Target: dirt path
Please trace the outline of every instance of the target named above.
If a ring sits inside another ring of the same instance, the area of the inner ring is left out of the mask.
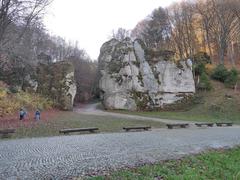
[[[195,122],[190,121],[176,120],[163,119],[159,118],[149,117],[137,115],[124,114],[112,112],[105,111],[98,108],[100,104],[101,103],[95,103],[91,104],[88,104],[84,105],[79,108],[78,107],[74,109],[74,111],[81,114],[85,114],[101,116],[109,116],[122,118],[138,120],[145,120],[156,121],[164,123],[189,123],[190,125],[194,125]]]

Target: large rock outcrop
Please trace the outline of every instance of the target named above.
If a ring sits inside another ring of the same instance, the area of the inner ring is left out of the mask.
[[[101,91],[104,106],[108,109],[121,109],[134,110],[145,109],[164,108],[170,105],[178,103],[182,100],[190,96],[192,96],[195,91],[195,85],[191,68],[184,60],[174,64],[172,51],[156,51],[147,49],[141,40],[136,40],[133,42],[128,38],[121,42],[115,39],[110,40],[102,45],[99,58],[99,66],[100,76],[99,87]]]
[[[64,110],[72,110],[73,106],[74,98],[76,94],[76,86],[74,78],[74,68],[72,64],[73,63],[61,61],[56,63],[48,64],[41,63],[38,65],[37,72],[37,80],[38,84],[37,88],[37,92],[49,97],[53,100],[58,107]]]

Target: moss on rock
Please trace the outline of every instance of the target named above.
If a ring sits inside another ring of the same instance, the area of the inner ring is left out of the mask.
[[[140,110],[145,110],[149,109],[149,105],[150,99],[147,93],[135,91],[132,91],[130,94],[133,99],[134,99],[137,106],[137,109]]]

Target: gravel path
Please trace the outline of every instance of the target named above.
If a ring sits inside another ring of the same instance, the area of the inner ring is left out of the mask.
[[[175,120],[165,119],[150,117],[143,116],[137,115],[124,114],[112,112],[104,111],[100,109],[97,108],[97,106],[101,103],[96,103],[92,104],[89,104],[84,106],[80,108],[75,108],[74,111],[81,114],[93,115],[104,116],[116,117],[129,119],[130,121],[131,119],[138,120],[145,120],[156,121],[164,123],[187,123],[191,125],[195,125],[193,124],[197,122],[195,122],[179,120]]]
[[[42,138],[22,139],[16,140],[0,141],[0,179],[27,179],[31,180],[38,179],[65,179],[76,176],[83,176],[87,174],[92,174],[106,170],[112,170],[124,167],[135,166],[143,163],[154,162],[168,159],[179,158],[187,154],[196,153],[211,148],[231,147],[240,144],[240,126],[232,127],[195,128],[170,130],[164,129],[159,129],[146,132],[137,132],[121,133],[103,134],[77,135]]]

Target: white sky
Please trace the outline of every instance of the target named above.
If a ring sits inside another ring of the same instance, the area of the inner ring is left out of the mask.
[[[50,34],[55,35],[59,35],[67,40],[79,42],[79,47],[85,49],[92,59],[97,59],[102,44],[107,41],[113,29],[117,29],[120,27],[127,29],[133,29],[137,23],[143,19],[148,15],[156,8],[160,6],[165,7],[169,5],[174,1],[180,1],[178,0],[54,0],[52,4],[50,5],[47,16],[45,17],[44,22]]]

